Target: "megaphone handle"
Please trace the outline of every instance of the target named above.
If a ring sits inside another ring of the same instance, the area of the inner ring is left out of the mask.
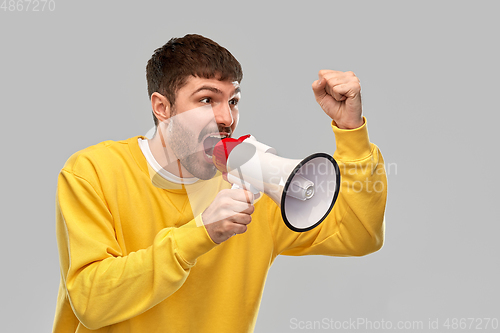
[[[234,185],[230,188],[234,189],[238,189],[242,188],[247,190],[251,192],[255,195],[260,193],[260,191],[254,187],[254,186],[247,182],[236,177],[231,174],[227,174],[227,180]]]

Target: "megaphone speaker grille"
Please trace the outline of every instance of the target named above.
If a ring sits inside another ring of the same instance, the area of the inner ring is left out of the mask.
[[[284,187],[281,199],[281,212],[283,220],[289,229],[298,232],[304,232],[312,229],[319,225],[328,215],[336,202],[339,193],[340,185],[340,171],[338,165],[331,155],[324,153],[317,153],[307,157],[298,164],[290,174]],[[297,183],[299,178],[311,181],[314,185],[314,194],[306,200],[298,200],[295,195],[291,195],[295,177]]]

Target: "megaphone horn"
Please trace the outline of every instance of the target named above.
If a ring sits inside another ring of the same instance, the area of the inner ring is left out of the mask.
[[[252,136],[247,135],[238,139],[226,138],[217,143],[213,151],[213,158],[214,164],[221,172],[226,173],[229,181],[256,192],[262,192],[269,196],[281,209],[281,214],[284,222],[292,231],[301,232],[313,229],[323,221],[332,209],[337,199],[340,186],[340,172],[337,164],[333,157],[325,153],[315,153],[301,160],[284,158],[277,155],[273,148],[259,142]]]

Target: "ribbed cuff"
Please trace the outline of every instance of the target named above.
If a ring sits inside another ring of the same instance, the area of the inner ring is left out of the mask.
[[[208,252],[218,244],[214,242],[209,235],[204,225],[197,226],[196,218],[201,220],[201,216],[198,216],[186,224],[174,230],[174,235],[179,253],[187,262],[194,265],[198,257]]]
[[[367,121],[365,117],[363,117],[364,123],[361,127],[354,129],[339,129],[333,120],[331,125],[335,135],[336,141],[336,150],[333,156],[335,159],[343,162],[359,160],[369,156],[371,152],[371,145],[369,139],[367,127]]]

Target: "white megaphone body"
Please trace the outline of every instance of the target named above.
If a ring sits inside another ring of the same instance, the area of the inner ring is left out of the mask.
[[[338,196],[340,185],[340,174],[338,165],[331,155],[323,153],[317,153],[309,156],[304,159],[287,159],[276,155],[275,149],[259,142],[253,136],[247,135],[237,139],[227,138],[218,142],[213,151],[213,158],[214,164],[221,172],[225,173],[228,181],[255,193],[262,192],[269,196],[280,207],[283,220],[289,229],[298,232],[308,231],[319,225],[326,217],[333,207]]]

